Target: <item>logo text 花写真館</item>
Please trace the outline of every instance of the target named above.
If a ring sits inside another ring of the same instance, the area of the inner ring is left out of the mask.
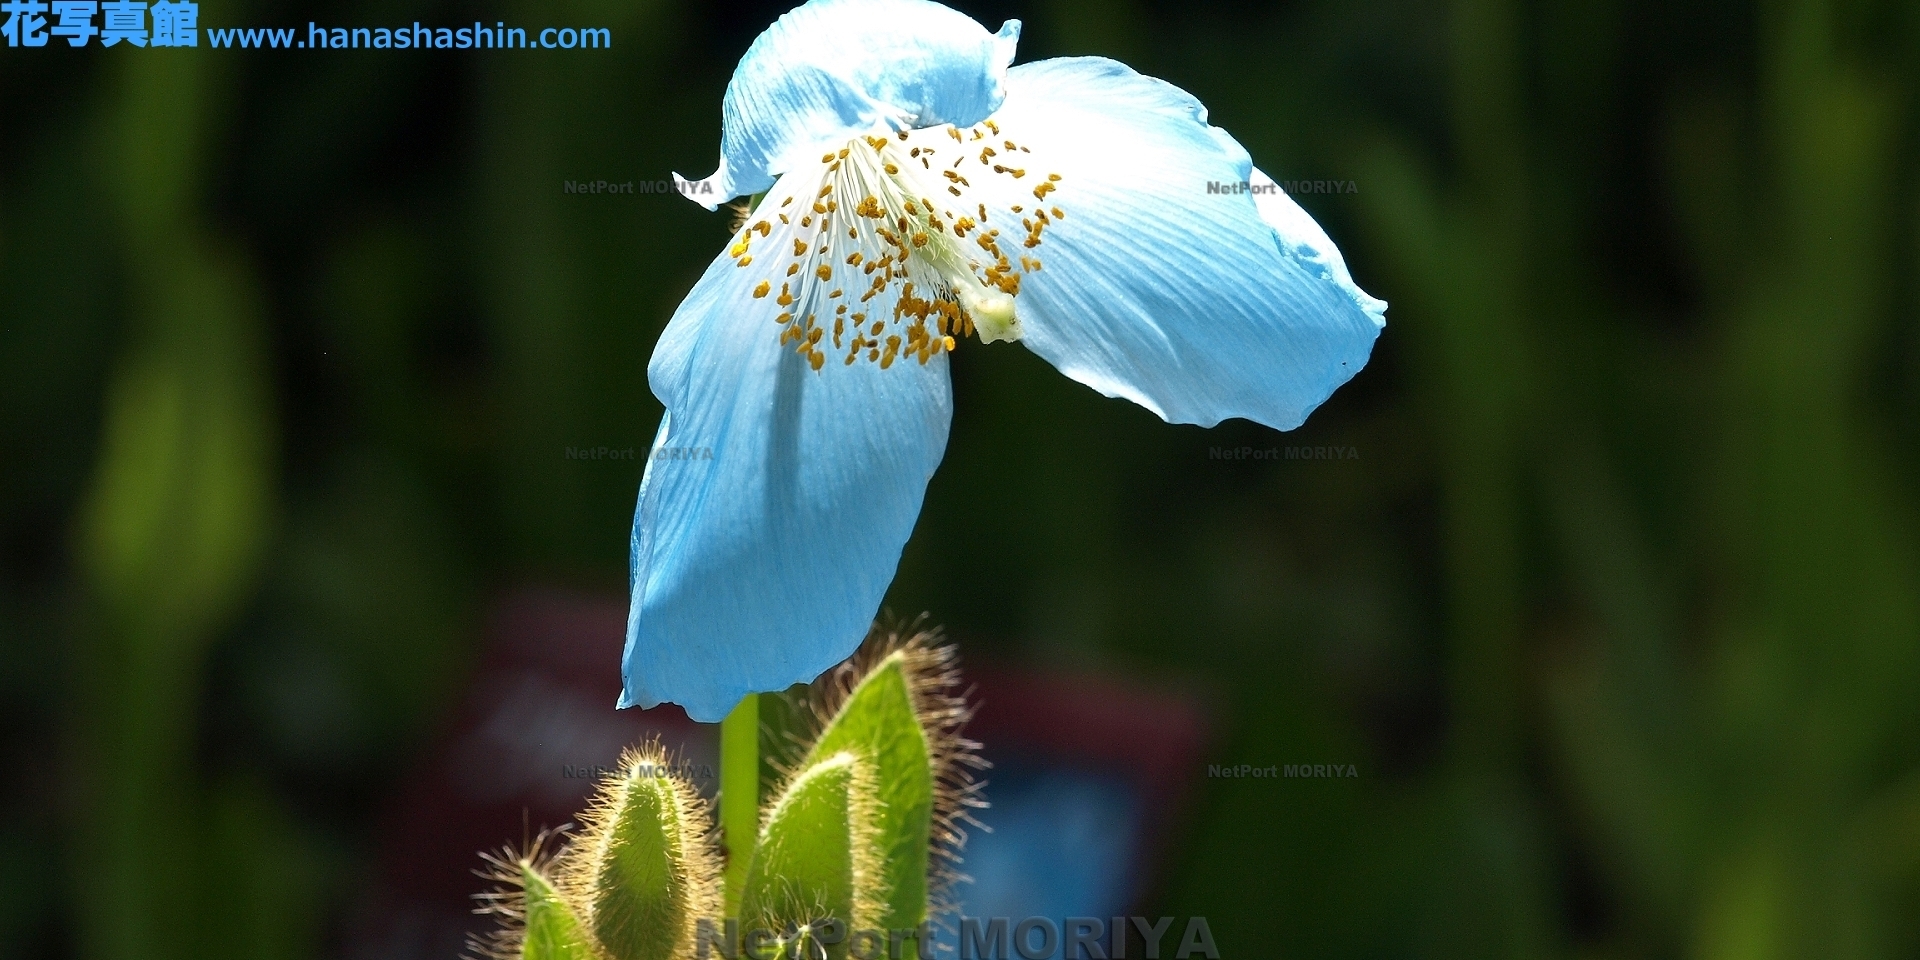
[[[84,47],[97,38],[103,46],[111,47],[123,42],[140,47],[194,47],[199,45],[199,4],[190,0],[159,0],[150,4],[141,0],[5,0],[0,3],[0,31],[8,47],[46,47],[53,38],[63,39],[70,47]]]

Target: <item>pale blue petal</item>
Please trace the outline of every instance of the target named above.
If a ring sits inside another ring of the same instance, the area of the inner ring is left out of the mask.
[[[722,256],[706,272],[671,320],[648,367],[651,387],[667,408],[643,479],[632,538],[632,598],[623,665],[622,707],[678,702],[695,721],[718,721],[748,692],[779,690],[815,677],[850,654],[867,634],[920,510],[926,484],[943,456],[951,417],[951,390],[945,355],[893,364],[890,369],[832,358],[816,373],[790,348],[780,346],[774,301],[750,295],[762,273]],[[871,305],[877,316],[892,312],[892,301],[883,297]]]
[[[1184,91],[1104,58],[1074,58],[1021,65],[1009,73],[1007,99],[993,119],[1003,134],[1031,150],[1019,158],[1030,174],[1018,182],[996,177],[990,188],[1002,209],[1022,202],[1024,214],[993,213],[993,223],[1031,215],[1035,206],[1061,209],[1066,217],[1048,225],[1033,253],[1044,267],[1025,276],[1016,304],[1027,346],[1069,376],[1108,395],[1133,400],[1169,421],[1209,425],[1237,416],[1290,430],[1366,363],[1386,307],[1354,286],[1335,247],[1305,213],[1277,193],[1262,208],[1245,185],[1272,182],[1254,174],[1249,155],[1231,137],[1207,124],[1205,107]],[[1062,176],[1053,192],[1039,205],[1030,191],[1049,172]]]
[[[1366,293],[1355,284],[1340,252],[1326,233],[1272,178],[1256,167],[1252,169],[1250,183],[1259,215],[1274,231],[1283,252],[1288,253],[1305,264],[1318,264],[1322,278],[1340,287],[1373,321],[1377,327],[1384,327],[1387,303]],[[1213,128],[1218,137],[1232,139],[1224,130]]]
[[[1006,74],[1018,41],[1020,21],[1007,21],[996,35],[963,14],[929,0],[813,0],[785,14],[756,39],[738,65],[724,96],[721,162],[712,177],[683,185],[683,192],[712,210],[733,197],[766,191],[777,176],[859,136],[950,123],[966,126],[984,119],[1002,104]]]

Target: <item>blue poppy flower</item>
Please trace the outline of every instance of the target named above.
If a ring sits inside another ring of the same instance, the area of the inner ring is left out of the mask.
[[[947,356],[964,341],[1019,341],[1073,379],[1177,422],[1209,426],[1234,416],[1289,430],[1365,364],[1386,306],[1357,288],[1331,240],[1184,91],[1104,58],[1053,59],[1010,68],[1020,23],[990,33],[964,15],[927,0],[814,0],[785,14],[749,47],[724,96],[721,164],[713,176],[681,187],[711,209],[739,195],[765,194],[674,314],[647,369],[652,388],[666,408],[642,482],[631,541],[632,592],[620,706],[679,702],[695,720],[718,721],[744,695],[810,680],[848,655],[868,632],[947,442],[952,405]]]

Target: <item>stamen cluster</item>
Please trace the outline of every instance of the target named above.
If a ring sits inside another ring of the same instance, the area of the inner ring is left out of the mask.
[[[1024,275],[1042,269],[1040,258],[1027,252],[1040,246],[1044,229],[1066,216],[1059,206],[1012,204],[1003,209],[1023,219],[1017,263],[1006,252],[1011,240],[990,223],[990,202],[1010,195],[1006,188],[1026,178],[1029,149],[1002,135],[991,119],[964,132],[951,126],[860,138],[822,156],[819,164],[786,173],[740,228],[728,253],[741,269],[785,261],[785,267],[758,282],[752,296],[775,301],[782,345],[792,344],[817,372],[826,364],[828,342],[846,366],[863,359],[886,368],[905,355],[925,364],[931,357],[955,349],[957,337],[979,334],[983,340],[1017,339],[1021,333],[1013,305]],[[1044,202],[1061,178],[1052,173],[1031,182],[1033,199]],[[868,304],[891,293],[892,311],[873,311]],[[987,178],[977,191],[971,178]]]

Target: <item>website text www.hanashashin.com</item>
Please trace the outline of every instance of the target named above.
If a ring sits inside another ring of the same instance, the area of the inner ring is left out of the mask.
[[[610,28],[573,27],[533,29],[506,26],[503,22],[490,27],[477,22],[472,25],[453,28],[424,26],[416,22],[410,26],[366,28],[323,27],[310,22],[303,32],[298,28],[208,28],[209,45],[218,48],[324,49],[467,50],[524,49],[611,49],[612,37]]]
[[[502,21],[490,27],[476,20],[471,26],[431,27],[418,23],[394,27],[324,27],[311,21],[304,28],[227,28],[202,25],[200,3],[191,0],[0,0],[0,37],[9,48],[84,47],[90,46],[155,49],[201,47],[203,33],[207,46],[218,48],[267,49],[483,50],[511,49],[560,50],[611,50],[613,32],[607,27],[509,27]]]

